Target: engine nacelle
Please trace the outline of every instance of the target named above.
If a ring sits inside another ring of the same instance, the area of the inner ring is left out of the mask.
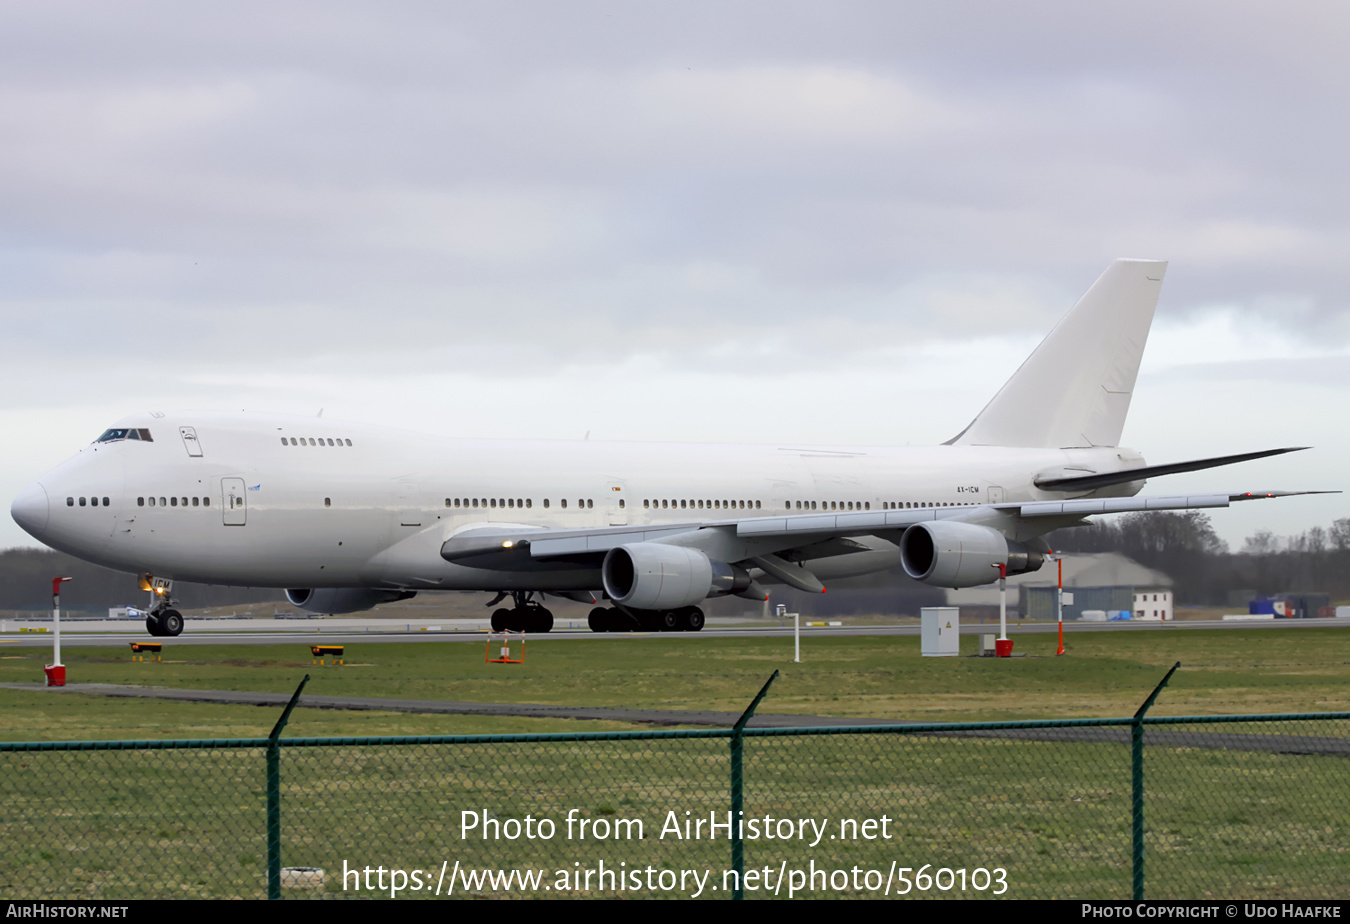
[[[634,609],[647,610],[668,610],[696,604],[707,597],[737,593],[749,587],[751,580],[748,572],[739,567],[711,560],[699,550],[658,543],[635,543],[610,549],[602,564],[602,581],[607,596],[615,602]]]
[[[901,562],[906,573],[915,580],[942,587],[957,588],[982,585],[998,580],[997,565],[1006,563],[1008,575],[1024,573],[1039,569],[1045,559],[1041,552],[1006,538],[997,530],[983,526],[959,522],[933,521],[913,525],[904,532],[900,541]]]
[[[312,613],[321,614],[334,614],[358,612],[371,609],[377,605],[412,598],[416,591],[399,591],[362,588],[324,588],[320,589],[287,589],[285,593],[289,602]]]

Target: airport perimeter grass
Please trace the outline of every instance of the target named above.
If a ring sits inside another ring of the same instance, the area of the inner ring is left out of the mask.
[[[686,739],[285,748],[282,753],[282,862],[327,870],[323,897],[367,897],[341,885],[343,868],[421,869],[429,889],[443,862],[472,870],[541,870],[546,883],[558,883],[558,871],[635,868],[711,871],[718,887],[702,897],[722,897],[730,849],[726,839],[660,837],[666,819],[724,818],[729,805],[727,741]],[[1004,870],[1011,898],[1129,898],[1131,889],[1129,747],[1123,743],[1047,742],[949,736],[860,735],[749,739],[745,744],[746,813],[749,818],[812,819],[822,824],[823,838],[747,838],[746,868],[875,871],[870,892],[853,884],[816,891],[816,897],[875,895],[892,862],[914,869]],[[0,874],[13,898],[263,897],[265,884],[263,753],[254,749],[0,753],[6,810],[0,822]],[[1344,859],[1350,850],[1350,817],[1342,758],[1154,746],[1146,756],[1148,898],[1344,898]],[[506,819],[551,819],[558,831],[552,839],[462,836],[464,811]],[[569,811],[584,821],[640,820],[643,836],[567,837]],[[888,819],[890,838],[841,837],[843,820]],[[593,884],[526,891],[536,897],[625,897]],[[988,897],[971,879],[965,889],[929,890],[923,897]],[[463,888],[456,892],[515,897],[520,889]],[[633,897],[663,897],[640,888]],[[431,897],[426,889],[402,898]]]
[[[480,643],[349,644],[343,667],[313,667],[307,648],[299,643],[271,646],[177,646],[166,640],[164,663],[132,662],[127,649],[63,646],[69,681],[290,693],[305,673],[312,675],[308,694],[740,712],[774,668],[783,672],[760,711],[931,722],[1117,716],[1130,715],[1174,661],[1183,664],[1151,714],[1170,715],[1333,711],[1350,709],[1350,637],[1343,628],[1321,629],[1184,630],[1069,633],[1067,656],[1055,657],[1052,635],[1015,635],[1019,659],[922,658],[917,637],[807,637],[801,665],[792,663],[792,639],[698,636],[571,639],[529,638],[524,664],[485,664]],[[279,709],[182,703],[0,689],[0,740],[48,740],[254,736],[268,733]],[[630,725],[563,720],[302,710],[293,715],[289,735],[452,734],[634,727]],[[39,683],[49,651],[0,647],[0,682]],[[963,637],[964,651],[973,651],[976,639]]]
[[[174,687],[288,692],[308,672],[314,694],[740,711],[774,668],[783,672],[760,711],[937,721],[1129,715],[1175,660],[1183,663],[1152,715],[1327,711],[1350,709],[1345,680],[1350,653],[1339,629],[1091,633],[1069,638],[1070,656],[1054,658],[1052,636],[1019,636],[1020,659],[924,659],[915,638],[809,638],[801,665],[791,664],[791,640],[700,637],[530,640],[524,665],[484,664],[477,644],[431,643],[352,645],[344,668],[313,668],[304,647],[166,646],[166,663],[133,663],[123,649],[65,648],[72,682],[140,683]],[[617,863],[723,870],[729,863],[727,842],[657,839],[665,812],[726,812],[728,795],[726,741],[697,740],[286,749],[283,754],[283,863],[328,869],[327,896],[340,896],[342,863],[437,870],[442,859],[478,867],[557,870]],[[1010,897],[1129,898],[1129,752],[1125,744],[869,735],[758,739],[746,742],[746,809],[753,814],[838,820],[889,815],[896,839],[801,846],[778,841],[747,842],[747,867],[889,868],[890,864],[1007,869]],[[63,898],[262,897],[264,856],[262,753],[256,750],[21,753],[2,756],[7,808],[0,827],[0,873],[15,896]],[[1350,805],[1344,759],[1154,745],[1146,756],[1148,897],[1344,897],[1343,867],[1350,850]],[[7,740],[265,736],[280,709],[167,702],[0,689],[2,733]],[[619,723],[301,710],[294,713],[286,736],[605,730]],[[562,820],[573,807],[589,819],[639,818],[648,830],[644,841],[465,841],[458,828],[462,810]],[[37,681],[48,651],[9,649],[0,656],[0,682]],[[1335,729],[1242,726],[1247,734],[1347,734],[1344,722]]]

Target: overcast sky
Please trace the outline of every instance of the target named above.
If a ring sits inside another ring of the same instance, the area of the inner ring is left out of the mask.
[[[1171,260],[1124,441],[1158,463],[1286,445],[1315,445],[1310,452],[1151,482],[1148,492],[1346,487],[1350,393],[1350,67],[1350,7],[1336,3],[595,2],[333,3],[6,3],[0,10],[0,426],[0,492],[6,499],[128,412],[183,407],[296,412],[474,436],[903,445],[941,442],[960,430],[1115,256]],[[1288,535],[1350,515],[1350,499],[1334,496],[1254,503],[1212,514],[1217,532],[1236,547],[1257,528]],[[34,543],[4,516],[0,546]]]

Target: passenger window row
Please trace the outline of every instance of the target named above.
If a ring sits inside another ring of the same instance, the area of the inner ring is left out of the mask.
[[[309,438],[303,437],[299,438],[291,437],[280,437],[282,446],[336,446],[340,447],[345,446],[350,447],[353,445],[351,439],[333,438]]]
[[[96,507],[100,505],[100,499],[97,497],[91,497],[87,498],[83,496],[78,498],[78,506],[83,507],[87,505]],[[67,496],[67,506],[75,506],[77,499],[74,497]],[[102,497],[102,506],[110,506],[110,499],[107,497]]]
[[[755,500],[728,500],[696,499],[692,500],[680,499],[644,499],[644,508],[651,509],[761,509],[761,501]]]
[[[158,497],[150,497],[138,497],[137,502],[140,507],[148,506],[153,507],[157,506],[184,507],[190,506],[195,507],[210,507],[210,497]]]
[[[446,498],[444,502],[446,508],[532,508],[532,498]],[[594,508],[593,499],[577,499],[576,506],[580,509]],[[544,508],[550,508],[550,499],[546,498],[541,502]],[[561,508],[568,508],[568,502],[565,498],[559,501]],[[619,507],[624,507],[624,502],[620,499]]]

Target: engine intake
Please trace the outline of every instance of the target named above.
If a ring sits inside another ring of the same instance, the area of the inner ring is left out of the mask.
[[[737,566],[712,561],[700,550],[658,543],[634,543],[611,549],[606,555],[602,567],[602,581],[606,594],[617,603],[636,609],[649,610],[674,609],[695,604],[707,597],[738,593],[748,588],[752,580],[746,570]]]
[[[1042,552],[1006,538],[996,529],[967,523],[936,521],[912,525],[904,532],[900,541],[901,562],[906,573],[915,580],[942,587],[957,588],[987,584],[997,579],[996,565],[1005,564],[1009,575],[1031,572],[1040,568],[1044,560]]]

